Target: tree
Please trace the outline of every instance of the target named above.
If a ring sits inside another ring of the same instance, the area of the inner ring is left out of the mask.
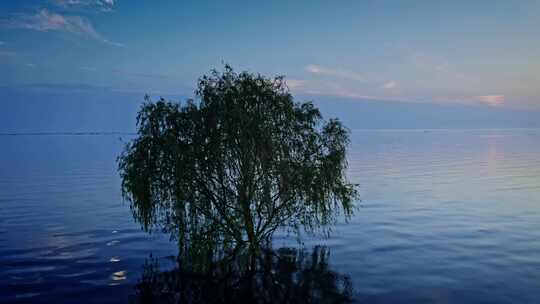
[[[167,102],[162,99],[154,103],[147,97],[137,117],[138,132],[136,138],[126,146],[118,161],[124,196],[130,201],[133,213],[147,231],[158,225],[178,238],[180,249],[192,251],[193,256],[213,253],[215,248],[231,248],[246,244],[253,250],[263,242],[270,242],[273,232],[279,228],[290,228],[293,232],[323,230],[336,220],[337,214],[351,215],[356,192],[355,186],[346,180],[346,148],[349,141],[348,132],[337,119],[324,121],[318,109],[311,103],[295,103],[282,77],[268,78],[246,72],[236,73],[227,64],[222,72],[214,71],[199,79],[196,94],[198,101],[188,100],[184,105]],[[203,246],[188,246],[195,241]]]

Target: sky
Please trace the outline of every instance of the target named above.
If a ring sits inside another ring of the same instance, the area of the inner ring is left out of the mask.
[[[293,95],[347,99],[353,102],[365,100],[386,102],[483,106],[490,108],[530,111],[540,109],[540,0],[494,1],[392,1],[388,0],[330,1],[166,1],[118,0],[27,0],[29,1],[0,1],[0,86],[5,90],[38,85],[60,90],[66,87],[87,87],[104,88],[116,92],[183,95],[192,96],[197,78],[214,68],[221,68],[224,61],[238,70],[246,70],[270,76],[285,75]]]

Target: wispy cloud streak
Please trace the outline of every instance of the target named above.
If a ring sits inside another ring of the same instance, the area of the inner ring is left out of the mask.
[[[318,65],[310,64],[305,67],[306,71],[312,74],[326,76],[331,76],[336,77],[358,81],[365,81],[364,77],[360,74],[342,69],[336,69],[324,67]]]
[[[84,18],[79,16],[70,16],[58,14],[45,9],[41,9],[36,13],[32,15],[24,14],[17,14],[14,18],[6,20],[0,23],[4,28],[22,29],[33,30],[43,32],[63,32],[86,36],[107,44],[118,47],[123,47],[123,44],[109,40],[102,36],[94,27],[91,22]]]
[[[295,89],[300,88],[306,85],[307,81],[303,80],[295,79],[287,79],[286,82],[287,86],[291,89]]]
[[[381,88],[386,89],[393,89],[397,87],[397,82],[395,81],[389,81],[385,83],[381,86]]]
[[[108,12],[113,11],[115,4],[115,0],[54,0],[54,4],[65,9],[97,9],[101,11]]]
[[[483,96],[477,96],[476,99],[483,103],[488,105],[490,106],[497,107],[503,105],[505,101],[505,96],[503,95],[485,95]]]

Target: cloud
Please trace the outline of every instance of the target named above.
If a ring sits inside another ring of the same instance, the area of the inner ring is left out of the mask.
[[[351,91],[345,90],[320,90],[314,89],[316,90],[306,90],[304,93],[312,95],[331,96],[342,97],[351,98],[366,99],[370,99],[374,97],[367,95],[366,95]]]
[[[352,89],[338,82],[326,81],[314,81],[310,82],[301,88],[301,93],[313,95],[334,96],[354,98],[371,98],[356,88]]]
[[[85,1],[77,0],[55,0],[54,3],[55,4],[62,7],[67,8],[69,7],[83,5],[83,3],[87,3]]]
[[[397,82],[393,81],[389,81],[385,83],[381,86],[381,88],[386,89],[392,89],[397,87]]]
[[[125,46],[120,43],[108,40],[101,35],[87,19],[79,16],[68,16],[55,13],[46,9],[42,9],[33,15],[18,14],[16,18],[8,20],[2,24],[8,28],[33,30],[43,32],[51,32],[55,31],[83,35],[113,46],[121,47]]]
[[[310,64],[305,67],[305,70],[310,73],[313,74],[325,76],[330,76],[359,81],[365,81],[364,77],[359,74],[354,72],[341,69],[335,69],[323,67],[318,65]]]
[[[37,66],[35,64],[31,63],[26,63],[25,66],[29,68],[34,68]]]
[[[4,41],[0,41],[0,46],[5,45],[5,42]]]
[[[290,89],[294,89],[302,87],[306,85],[307,81],[303,80],[293,79],[289,79],[285,81],[287,85]]]
[[[102,0],[100,1],[96,1],[98,6],[100,6],[101,10],[104,11],[112,11],[114,7],[115,3],[115,1],[113,0]]]
[[[476,99],[477,100],[490,106],[497,107],[503,105],[505,101],[505,96],[503,95],[486,95],[482,96],[477,96]]]
[[[97,9],[105,12],[109,12],[113,10],[115,5],[115,0],[54,0],[54,4],[65,9],[86,9],[84,8],[93,9]]]

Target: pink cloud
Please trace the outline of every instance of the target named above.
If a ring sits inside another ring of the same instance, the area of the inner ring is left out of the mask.
[[[503,95],[485,95],[483,96],[477,96],[476,99],[483,103],[484,103],[490,106],[497,107],[503,105],[505,101],[505,96]]]

